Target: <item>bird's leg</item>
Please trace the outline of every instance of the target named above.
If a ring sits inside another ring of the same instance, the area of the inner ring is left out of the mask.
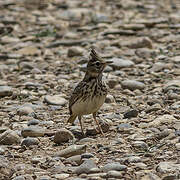
[[[81,119],[83,118],[80,116],[78,116],[79,122],[80,122],[81,130],[84,137],[85,135],[83,129],[83,124]]]
[[[93,117],[96,123],[97,124],[101,134],[104,136],[105,136],[101,127],[99,124],[98,120],[96,118],[96,113],[97,112],[93,113]]]

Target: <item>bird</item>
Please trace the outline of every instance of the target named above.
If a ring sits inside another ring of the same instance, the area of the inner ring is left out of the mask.
[[[102,129],[99,124],[99,122],[96,118],[97,113],[98,111],[104,103],[107,95],[108,93],[108,89],[106,84],[103,80],[103,72],[106,66],[112,63],[112,61],[106,61],[98,54],[94,48],[92,48],[89,55],[89,60],[87,64],[86,71],[86,72],[82,81],[78,83],[78,84],[75,88],[69,100],[69,110],[70,116],[67,122],[73,124],[76,118],[78,117],[81,128],[81,130],[84,137],[85,135],[83,129],[83,125],[82,116],[85,115],[92,114],[93,118],[99,129],[100,133],[104,136],[103,130]]]

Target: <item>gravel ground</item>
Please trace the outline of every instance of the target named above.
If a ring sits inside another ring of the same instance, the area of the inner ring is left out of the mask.
[[[180,4],[179,0],[115,0],[111,1],[103,0],[96,1],[90,0],[83,1],[79,0],[0,0],[0,130],[0,179],[5,180],[11,179],[16,180],[64,180],[99,180],[103,179],[114,180],[118,179],[129,180],[173,180],[180,179]],[[89,51],[92,46],[98,50],[104,59],[114,61],[111,65],[106,68],[104,75],[110,90],[105,102],[98,114],[105,137],[95,131],[91,115],[84,117],[86,137],[82,137],[78,120],[73,127],[64,123],[69,116],[68,107],[68,100],[73,88],[82,79],[88,58]]]

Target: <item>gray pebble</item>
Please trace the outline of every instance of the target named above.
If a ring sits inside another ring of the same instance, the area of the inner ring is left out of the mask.
[[[17,114],[20,116],[24,116],[22,115],[26,116],[34,113],[34,111],[32,107],[28,106],[23,106],[17,109]]]
[[[122,132],[126,133],[130,131],[131,131],[131,127],[132,127],[130,124],[126,123],[122,123],[118,125],[117,128],[118,132]]]
[[[55,105],[64,106],[67,102],[68,101],[64,98],[58,95],[50,96],[51,95],[46,95],[44,98],[44,102],[49,103],[47,104]]]
[[[77,175],[84,173],[88,174],[89,172],[90,174],[90,170],[93,168],[96,168],[96,166],[94,162],[95,161],[90,160],[86,160],[78,167],[77,168],[74,173],[79,174]]]
[[[20,138],[15,131],[9,130],[6,131],[0,135],[0,144],[5,145],[19,144],[20,142]]]
[[[132,91],[136,89],[142,90],[145,89],[145,84],[141,82],[134,80],[125,80],[121,82],[121,84],[122,88],[132,90]]]
[[[119,171],[123,171],[127,169],[127,166],[121,164],[117,162],[112,162],[114,163],[109,163],[107,164],[103,167],[102,168],[103,172],[107,172],[112,170]]]
[[[110,170],[112,171],[108,171],[107,174],[107,178],[118,178],[118,179],[123,177],[123,176],[122,172],[114,170]]]
[[[83,52],[83,48],[79,47],[72,47],[68,49],[68,54],[67,52],[68,57],[81,56],[82,56]]]
[[[156,167],[157,172],[163,173],[167,173],[178,172],[180,171],[180,164],[179,164],[172,162],[160,162],[157,167],[157,169]]]
[[[26,137],[28,138],[23,139],[21,143],[21,146],[26,145],[24,146],[28,147],[32,145],[38,145],[39,144],[39,140],[36,138]]]
[[[62,128],[58,130],[55,134],[54,138],[54,142],[58,144],[62,143],[67,142],[70,140],[76,139],[75,138],[71,131],[68,130],[64,128]]]
[[[134,62],[133,62],[129,60],[122,59],[118,58],[113,58],[108,60],[114,61],[113,62],[113,63],[109,65],[111,66],[116,70],[118,70],[122,68],[126,68],[133,67],[134,66]]]
[[[139,112],[135,109],[128,111],[124,113],[124,118],[128,118],[137,117],[138,113]]]
[[[133,144],[134,147],[140,149],[147,150],[148,148],[148,146],[145,142],[141,141],[134,141]]]
[[[41,122],[37,119],[33,119],[29,121],[28,121],[27,125],[29,126],[33,125],[37,125]]]
[[[25,128],[21,131],[21,135],[24,137],[40,137],[44,136],[45,130],[44,128],[37,126],[30,126],[26,128]]]
[[[11,96],[13,93],[13,89],[9,86],[0,86],[0,97]]]

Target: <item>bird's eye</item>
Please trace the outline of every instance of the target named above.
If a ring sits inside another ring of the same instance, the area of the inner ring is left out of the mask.
[[[96,66],[100,66],[100,62],[97,61],[95,64]]]

